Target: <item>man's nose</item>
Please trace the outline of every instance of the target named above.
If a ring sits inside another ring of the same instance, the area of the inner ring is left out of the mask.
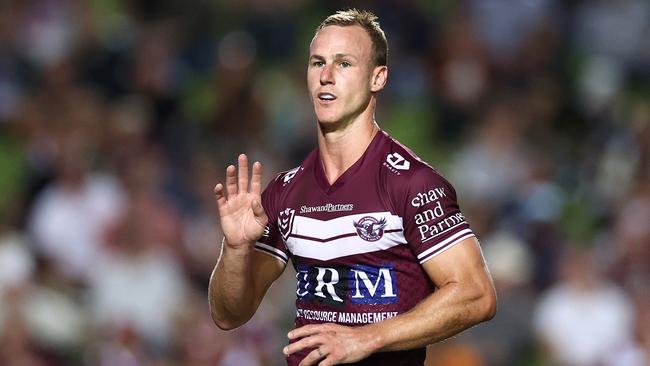
[[[320,75],[320,81],[321,85],[334,84],[335,84],[333,74],[332,66],[330,65],[324,65]]]

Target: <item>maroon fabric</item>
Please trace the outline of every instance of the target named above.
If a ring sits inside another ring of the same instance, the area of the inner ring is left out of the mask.
[[[384,132],[379,132],[362,157],[331,185],[327,182],[317,149],[313,151],[298,168],[279,175],[263,192],[263,205],[269,217],[269,225],[256,248],[285,262],[290,258],[297,273],[296,327],[308,324],[332,322],[353,326],[359,326],[379,321],[406,312],[436,289],[420,264],[473,234],[456,204],[456,191],[440,174]],[[410,351],[375,354],[358,365],[422,365],[426,351],[422,348]],[[288,365],[297,365],[308,351],[288,357]]]

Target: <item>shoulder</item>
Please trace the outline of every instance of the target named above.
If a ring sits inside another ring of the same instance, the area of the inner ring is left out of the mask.
[[[273,181],[268,186],[274,186],[281,189],[289,185],[299,172],[305,168],[301,165],[288,170],[284,171],[277,174]]]
[[[386,135],[388,142],[382,158],[382,167],[386,191],[393,207],[400,211],[404,209],[409,204],[417,207],[419,198],[434,195],[436,191],[440,192],[444,192],[446,196],[450,196],[455,199],[456,194],[455,190],[449,181],[435,168],[423,160],[407,147],[388,135]]]
[[[273,207],[272,203],[275,202],[292,189],[301,179],[305,173],[313,164],[315,152],[311,152],[307,157],[300,165],[289,170],[283,171],[277,174],[273,180],[268,184],[262,195],[263,197],[263,206],[266,208]]]
[[[278,197],[282,195],[282,193],[288,190],[299,175],[304,171],[304,167],[301,165],[296,167],[289,170],[278,173],[275,177],[267,186],[263,193],[263,198],[268,199],[274,200]]]
[[[435,168],[423,160],[407,147],[387,134],[386,135],[388,142],[385,156],[382,162],[383,168],[390,174],[386,174],[388,183],[399,188],[409,187],[429,183],[437,183],[451,186],[448,180]]]

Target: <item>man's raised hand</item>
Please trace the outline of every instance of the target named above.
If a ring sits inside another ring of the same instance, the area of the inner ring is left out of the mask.
[[[223,184],[219,183],[213,188],[217,202],[222,230],[225,236],[226,242],[230,247],[239,247],[255,243],[262,235],[268,219],[261,204],[261,186],[262,166],[260,162],[254,162],[252,169],[252,176],[249,183],[248,158],[244,153],[238,156],[238,167],[231,165],[226,168],[225,190]]]

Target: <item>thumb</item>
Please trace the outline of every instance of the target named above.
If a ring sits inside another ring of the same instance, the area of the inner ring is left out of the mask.
[[[260,200],[253,200],[251,204],[252,211],[256,218],[262,218],[265,222],[266,220],[266,215],[264,209],[259,201]]]

